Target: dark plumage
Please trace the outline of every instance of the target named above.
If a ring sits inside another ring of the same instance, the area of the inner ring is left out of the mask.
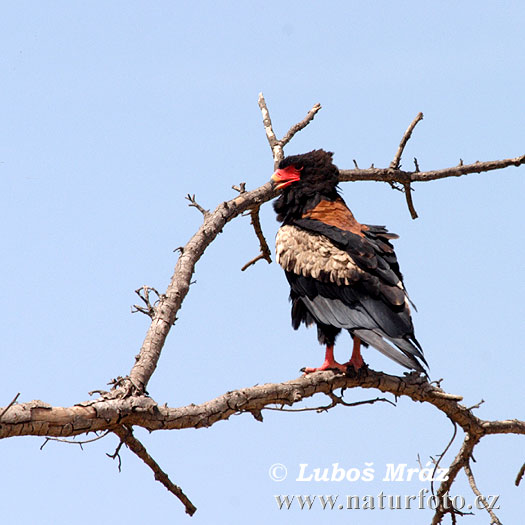
[[[337,191],[339,170],[332,162],[332,153],[319,149],[305,154],[285,157],[272,177],[276,187],[284,189],[274,204],[278,220],[283,223],[276,237],[277,260],[284,270],[291,288],[290,297],[292,304],[292,325],[295,330],[302,324],[317,324],[319,342],[327,346],[325,361],[320,368],[307,368],[306,372],[335,368],[343,370],[350,364],[357,370],[364,364],[360,352],[361,341],[365,346],[370,345],[405,367],[425,373],[422,363],[426,364],[421,347],[415,337],[410,313],[409,300],[403,285],[403,280],[391,240],[398,237],[381,226],[366,225],[358,223]],[[354,341],[352,359],[342,366],[333,359],[333,348],[336,338],[343,328],[348,330]]]

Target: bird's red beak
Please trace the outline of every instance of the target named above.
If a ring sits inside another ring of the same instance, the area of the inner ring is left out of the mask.
[[[292,165],[282,169],[277,169],[273,175],[272,174],[271,180],[276,184],[275,189],[281,189],[286,187],[295,182],[300,180],[300,170],[297,169]]]

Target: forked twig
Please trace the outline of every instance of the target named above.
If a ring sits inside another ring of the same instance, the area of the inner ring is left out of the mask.
[[[390,164],[389,168],[395,170],[399,170],[401,158],[405,147],[410,138],[415,127],[423,118],[423,113],[419,112],[415,119],[414,119],[405,132],[402,138],[395,155],[394,158]],[[406,200],[412,219],[416,219],[418,215],[415,209],[411,193],[412,189],[409,182],[404,182],[403,186]],[[414,158],[416,172],[419,172],[419,167],[416,159]]]
[[[201,212],[204,217],[205,218],[206,218],[210,215],[210,211],[205,209],[200,205],[197,203],[195,194],[187,194],[186,199],[187,200],[191,203],[187,206],[194,207]]]
[[[314,118],[317,113],[322,107],[319,103],[315,104],[303,120],[291,127],[282,139],[277,139],[272,124],[268,108],[267,107],[265,99],[262,93],[260,93],[258,99],[258,104],[261,110],[263,118],[263,123],[268,141],[271,148],[274,161],[274,166],[275,168],[284,157],[283,147],[289,143],[296,133],[306,127]]]
[[[144,307],[134,304],[131,310],[133,314],[134,313],[139,312],[143,313],[147,315],[153,319],[155,312],[156,307],[162,297],[156,289],[147,285],[143,285],[143,286],[135,290],[135,292],[145,304],[147,306]],[[150,298],[150,291],[157,295],[157,300],[151,305]],[[135,308],[135,310],[132,309]]]

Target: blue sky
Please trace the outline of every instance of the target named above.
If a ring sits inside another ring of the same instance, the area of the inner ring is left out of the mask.
[[[522,2],[433,2],[57,2],[4,3],[0,20],[0,187],[3,285],[0,300],[3,321],[1,406],[20,392],[20,401],[40,400],[63,407],[88,399],[88,392],[129,371],[148,325],[146,316],[129,314],[135,289],[144,284],[165,290],[177,258],[172,249],[184,244],[198,227],[202,217],[183,200],[191,192],[206,209],[234,196],[231,186],[245,180],[250,190],[266,182],[272,173],[272,161],[257,105],[257,93],[264,91],[278,136],[318,102],[324,107],[311,125],[287,146],[288,155],[320,147],[333,151],[339,168],[389,165],[404,130],[420,110],[425,114],[405,151],[403,166],[410,169],[415,155],[422,170],[525,154],[523,89],[525,69]],[[417,466],[417,454],[425,461],[441,452],[451,436],[450,422],[434,408],[401,399],[396,409],[388,404],[295,414],[266,412],[263,425],[245,414],[207,429],[149,434],[136,430],[150,452],[199,508],[191,520],[138,459],[125,450],[121,474],[105,453],[113,451],[118,441],[113,436],[83,448],[49,442],[41,452],[42,438],[16,438],[0,442],[2,514],[6,523],[47,524],[114,522],[171,521],[175,523],[320,523],[429,523],[430,511],[277,510],[274,494],[299,494],[417,494],[424,482],[382,482],[387,463]],[[400,236],[396,249],[411,297],[419,308],[414,323],[435,380],[443,377],[445,390],[464,396],[467,406],[485,400],[477,414],[486,419],[525,418],[523,403],[523,202],[525,171],[521,168],[415,185],[414,200],[420,218],[412,222],[402,195],[383,183],[343,183],[344,197],[360,222],[386,225]],[[257,253],[258,243],[246,217],[229,224],[196,267],[195,279],[148,389],[156,401],[174,406],[203,402],[235,388],[293,379],[301,367],[321,364],[323,354],[314,330],[290,329],[287,283],[279,266],[262,262],[243,273],[239,268]],[[524,491],[513,483],[523,459],[523,440],[513,436],[486,437],[477,449],[474,473],[482,493],[501,495],[499,515],[504,523],[517,523]],[[329,468],[335,462],[349,470],[372,462],[377,473],[373,482],[296,482],[300,464]],[[400,375],[404,370],[371,349],[363,356],[372,368]],[[263,228],[271,244],[278,226],[269,204],[261,212]],[[286,464],[289,474],[283,483],[272,482],[267,472],[274,463]],[[453,490],[470,502],[474,498],[462,474]],[[342,335],[335,354],[343,359],[350,350],[350,338]],[[376,397],[374,392],[351,391],[348,400]],[[488,523],[486,513],[479,511],[468,523]]]

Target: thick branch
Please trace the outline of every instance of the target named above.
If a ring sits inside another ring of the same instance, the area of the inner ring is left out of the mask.
[[[493,434],[525,434],[525,421],[514,420],[498,421],[488,421],[478,418],[467,408],[460,404],[461,396],[450,394],[414,373],[400,377],[369,370],[365,377],[349,377],[328,371],[312,374],[282,383],[259,385],[230,392],[202,404],[175,408],[157,405],[150,397],[138,396],[121,399],[100,399],[89,401],[70,407],[52,407],[40,401],[13,405],[0,422],[0,438],[18,435],[32,435],[65,437],[98,430],[112,430],[120,424],[141,426],[149,430],[196,428],[208,427],[233,415],[244,412],[254,413],[272,405],[291,405],[318,393],[331,394],[335,389],[356,387],[377,389],[385,393],[389,392],[395,396],[407,396],[413,400],[432,404],[471,435],[477,437]]]
[[[132,393],[143,393],[155,369],[167,336],[171,327],[175,323],[176,314],[188,292],[192,276],[197,262],[203,254],[205,250],[228,222],[245,211],[271,199],[276,194],[269,182],[255,190],[243,193],[231,200],[220,204],[214,211],[205,215],[204,221],[200,228],[183,248],[170,283],[165,294],[161,298],[156,307],[155,314],[135,364],[130,373],[130,379],[131,385],[126,385],[119,388],[115,395],[128,395]]]
[[[456,177],[473,173],[478,173],[501,169],[512,166],[519,166],[525,164],[525,155],[508,159],[473,163],[468,165],[460,165],[453,167],[437,170],[423,172],[417,171],[411,172],[400,170],[394,170],[390,168],[346,169],[339,170],[340,176],[340,182],[353,181],[368,181],[408,183],[415,182],[425,182],[450,177]]]

